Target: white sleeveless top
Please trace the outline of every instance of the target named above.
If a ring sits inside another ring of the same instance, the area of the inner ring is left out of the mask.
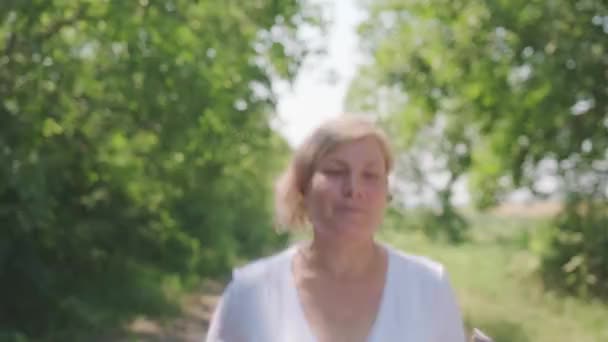
[[[304,315],[299,299],[291,267],[298,246],[294,245],[286,250],[272,256],[258,260],[234,271],[232,280],[225,290],[211,321],[206,342],[316,342],[315,338]],[[367,342],[465,342],[465,335],[460,311],[448,278],[442,265],[424,257],[405,254],[387,245],[383,245],[388,253],[388,265],[386,279],[379,310]]]

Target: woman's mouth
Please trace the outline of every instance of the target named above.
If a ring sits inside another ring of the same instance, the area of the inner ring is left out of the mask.
[[[346,205],[344,206],[338,206],[337,210],[341,212],[352,213],[360,213],[364,212],[364,208],[359,206]]]

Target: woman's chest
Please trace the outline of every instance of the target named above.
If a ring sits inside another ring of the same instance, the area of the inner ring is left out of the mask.
[[[309,329],[319,342],[330,341],[334,342],[347,341],[366,341],[371,333],[381,307],[383,290],[382,282],[371,281],[367,283],[360,282],[355,284],[333,283],[306,284],[298,286],[298,295],[304,319]]]
[[[370,311],[361,309],[365,306],[359,299],[353,299],[352,303],[342,300],[331,299],[327,296],[323,297],[327,302],[328,306],[340,306],[344,308],[335,308],[323,313],[313,312],[308,314],[315,317],[310,321],[304,312],[305,295],[298,299],[294,290],[268,292],[265,300],[258,302],[257,309],[249,311],[251,323],[250,337],[247,341],[271,342],[275,341],[286,342],[362,341],[371,342],[427,342],[434,341],[433,332],[433,319],[429,312],[428,303],[420,298],[418,294],[410,289],[403,291],[388,290],[372,320],[370,317],[355,315],[360,311]]]

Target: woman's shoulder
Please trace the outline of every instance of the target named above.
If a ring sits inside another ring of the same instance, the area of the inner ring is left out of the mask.
[[[232,282],[237,283],[243,286],[250,286],[266,282],[281,276],[287,268],[285,263],[289,263],[290,257],[293,253],[293,247],[289,247],[268,256],[259,258],[251,261],[241,266],[234,268],[232,272]]]
[[[281,289],[283,276],[288,269],[288,262],[290,258],[291,249],[287,249],[268,256],[256,259],[238,267],[233,268],[232,277],[224,290],[218,309],[218,321],[217,326],[212,325],[216,334],[226,334],[226,340],[237,341],[245,341],[259,332],[260,320],[274,321],[277,313],[275,304],[280,300],[277,295],[277,290]]]
[[[427,256],[409,253],[398,249],[390,245],[385,244],[386,247],[391,259],[393,269],[399,274],[405,275],[409,278],[413,277],[431,281],[440,281],[444,279],[446,275],[445,267],[442,263]]]

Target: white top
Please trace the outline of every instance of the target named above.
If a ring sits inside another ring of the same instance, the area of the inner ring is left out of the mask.
[[[234,271],[232,280],[227,287],[217,307],[210,325],[206,342],[315,342],[315,338],[304,315],[299,299],[291,267],[293,258],[298,247],[292,246],[284,251],[269,257],[258,260]],[[372,327],[368,342],[466,342],[460,311],[448,278],[442,265],[425,257],[405,254],[387,245],[382,245],[387,249],[388,261],[387,274],[379,311]]]

